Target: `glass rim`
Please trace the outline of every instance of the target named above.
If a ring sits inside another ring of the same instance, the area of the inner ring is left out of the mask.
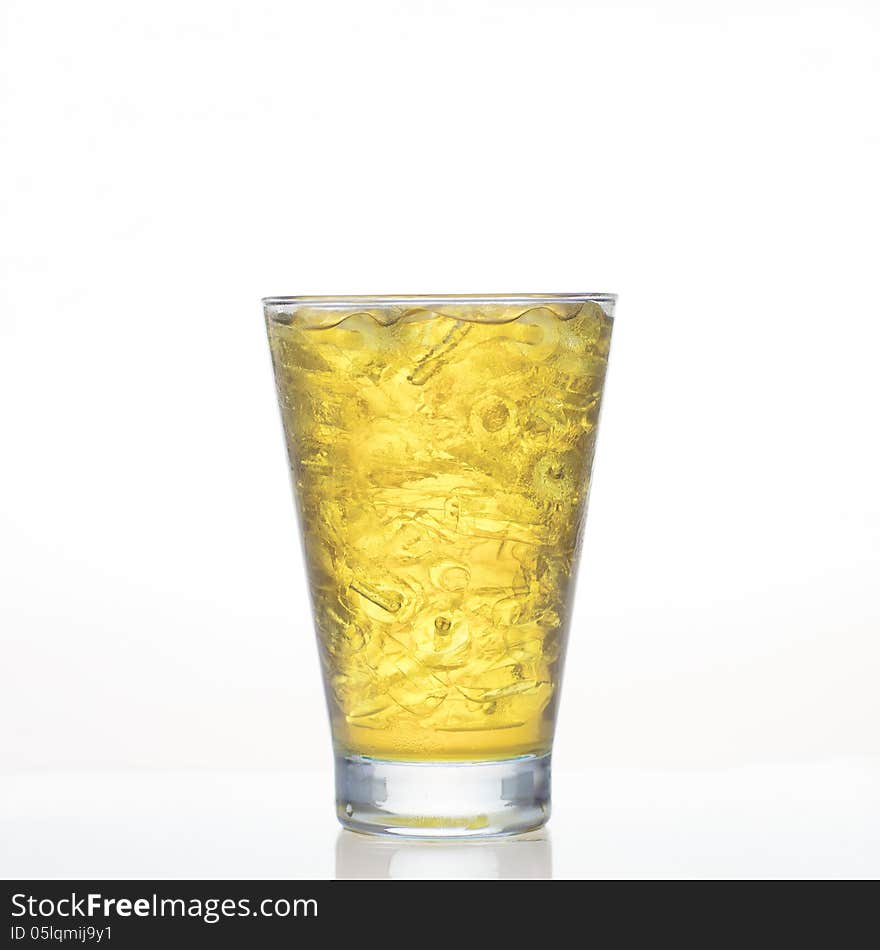
[[[300,306],[329,309],[370,306],[375,307],[415,307],[446,304],[469,305],[488,304],[531,305],[561,302],[615,304],[618,295],[611,293],[524,293],[512,294],[495,293],[491,294],[427,294],[405,295],[313,295],[271,296],[262,298],[263,307]]]

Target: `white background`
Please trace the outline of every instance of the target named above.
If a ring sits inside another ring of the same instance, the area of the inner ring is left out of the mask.
[[[877,278],[880,210],[880,8],[875,2],[475,0],[387,2],[3,0],[0,285],[0,790],[0,874],[332,875],[337,844],[331,809],[329,738],[259,298],[265,294],[373,292],[614,291],[620,298],[557,744],[552,873],[559,875],[880,875],[878,682],[880,619],[880,291]]]

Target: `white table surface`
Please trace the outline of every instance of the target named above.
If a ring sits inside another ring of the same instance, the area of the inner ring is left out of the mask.
[[[554,774],[554,817],[545,831],[521,838],[454,844],[373,839],[340,831],[333,815],[330,773],[258,772],[141,772],[25,773],[0,775],[0,875],[6,879],[367,878],[532,878],[880,877],[880,762],[854,759],[700,772],[592,769]]]

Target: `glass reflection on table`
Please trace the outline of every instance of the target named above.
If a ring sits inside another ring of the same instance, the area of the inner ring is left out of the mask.
[[[340,879],[439,880],[472,879],[496,880],[515,879],[552,879],[552,857],[550,836],[546,830],[506,838],[445,841],[387,838],[363,835],[343,830],[338,834],[336,846],[336,878]]]

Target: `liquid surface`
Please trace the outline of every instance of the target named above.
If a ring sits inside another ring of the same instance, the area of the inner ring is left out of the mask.
[[[481,760],[544,752],[550,748],[612,323],[596,302],[509,311],[500,304],[485,305],[471,319],[423,310],[322,315],[316,324],[307,315],[269,314],[269,335],[300,518],[335,745],[340,751],[398,760]]]

